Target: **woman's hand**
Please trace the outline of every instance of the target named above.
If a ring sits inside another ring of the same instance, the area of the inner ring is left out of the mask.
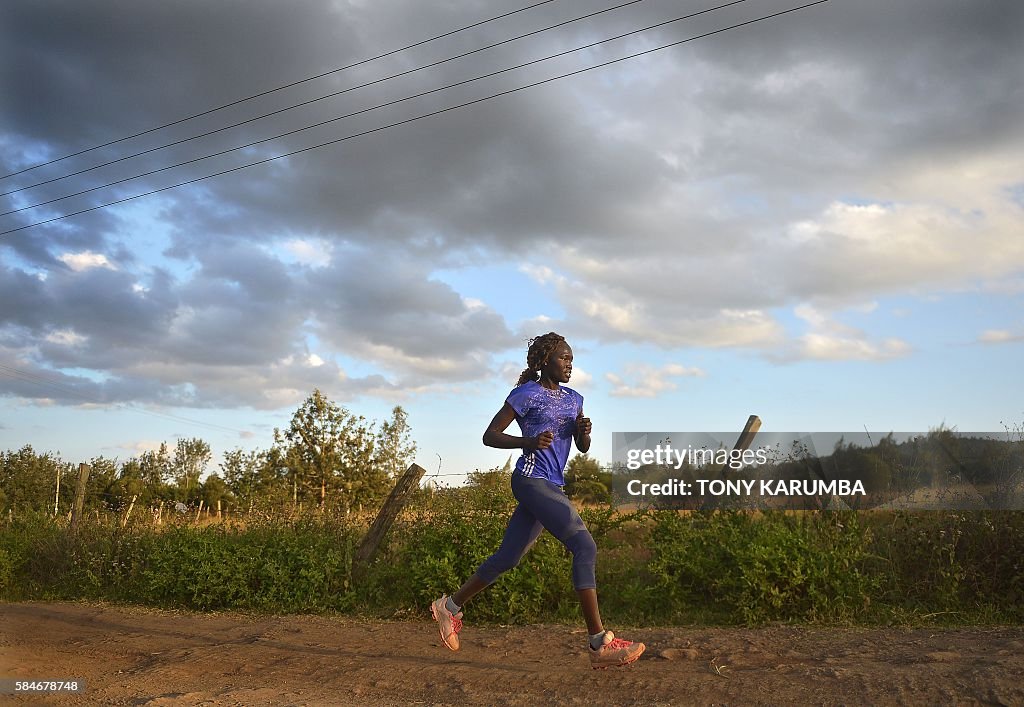
[[[578,413],[576,420],[576,432],[577,440],[583,436],[590,436],[592,429],[592,424],[590,418],[583,415],[582,407]]]
[[[549,430],[544,432],[539,435],[534,437],[526,438],[528,444],[524,447],[529,451],[533,451],[546,449],[550,447],[553,442],[554,438],[553,432]]]
[[[576,431],[574,438],[577,448],[580,452],[585,453],[589,451],[591,444],[591,438],[592,424],[590,418],[584,416],[582,406],[576,416]]]

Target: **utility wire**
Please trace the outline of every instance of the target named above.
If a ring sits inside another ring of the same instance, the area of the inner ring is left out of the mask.
[[[4,216],[89,193],[151,175],[258,145],[375,110],[495,76],[590,48],[629,36],[712,12],[733,5],[739,4],[748,0],[732,0],[727,3],[625,33],[551,55],[443,86],[366,108],[248,143],[131,176],[69,194],[15,209],[0,214]],[[644,0],[630,0],[629,5]]]
[[[426,118],[467,107],[479,103],[573,76],[693,41],[722,33],[734,29],[781,16],[827,2],[829,0],[817,0],[813,2],[739,23],[681,40],[573,71],[469,101],[375,128],[253,162],[120,199],[0,232],[1,236],[115,205],[219,176],[231,173],[286,157],[292,156],[392,128]],[[197,161],[205,157],[129,178],[132,179]],[[110,186],[128,180],[121,180],[104,186]],[[223,153],[215,153],[206,157],[212,157]],[[598,43],[610,41],[617,38],[611,38]],[[82,193],[105,187],[97,187]]]
[[[66,385],[45,377],[2,364],[0,364],[0,375],[41,386],[47,386],[61,391],[67,394],[97,405],[108,405],[112,403],[106,403]],[[130,411],[166,419],[228,432],[242,433],[245,431],[238,429],[212,423],[204,422],[168,413],[162,413],[141,408],[124,403],[113,403],[113,405],[124,408]]]
[[[187,165],[192,164],[215,157],[218,157],[249,148],[255,147],[255,145],[284,137],[327,125],[342,120],[380,109],[396,105],[401,102],[418,98],[452,88],[460,86],[484,79],[488,79],[496,76],[537,64],[541,64],[545,61],[586,49],[627,37],[668,25],[671,25],[701,14],[705,14],[733,5],[737,5],[742,2],[746,2],[746,0],[732,0],[724,4],[709,8],[671,19],[666,20],[666,22],[660,23],[622,34],[611,37],[570,49],[536,59],[531,60],[521,64],[487,74],[449,84],[411,95],[405,97],[387,101],[374,106],[333,118],[292,130],[242,144],[235,148],[231,148],[188,160],[138,174],[113,181],[106,182],[97,186],[92,186],[88,189],[47,200],[1,213],[0,216],[6,216],[19,211],[26,211],[41,206],[43,206],[74,197],[77,197],[114,186],[118,184],[122,184],[133,179],[138,179],[145,176],[149,176]],[[631,0],[628,4],[632,4],[644,1],[642,0]],[[258,120],[258,118],[254,118],[251,120]],[[608,8],[612,10],[617,8]],[[235,126],[226,126],[230,128]],[[126,157],[121,159],[130,159]],[[154,149],[159,151],[159,148]],[[119,162],[122,160],[115,160]]]
[[[459,54],[398,73],[355,86],[330,93],[219,128],[144,150],[60,176],[1,193],[0,197],[6,196],[62,180],[154,152],[225,131],[298,108],[397,78],[408,75],[529,37],[645,1],[646,0],[630,0],[618,5],[584,15]],[[0,216],[31,208],[41,204],[36,204],[0,214]],[[747,0],[736,0],[727,4],[738,4]]]
[[[343,71],[417,47],[471,29],[556,1],[557,0],[542,0],[542,1],[420,41],[325,72],[240,99],[158,126],[130,135],[46,161],[0,177],[4,179],[95,150],[138,137],[231,107],[241,103]]]

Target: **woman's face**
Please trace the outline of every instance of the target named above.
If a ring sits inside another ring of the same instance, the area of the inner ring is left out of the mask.
[[[573,357],[572,349],[566,342],[560,342],[552,352],[541,370],[542,377],[560,383],[567,383],[571,377]]]

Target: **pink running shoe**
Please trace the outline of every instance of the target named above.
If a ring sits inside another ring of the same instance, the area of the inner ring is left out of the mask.
[[[439,628],[439,632],[444,645],[454,652],[460,649],[460,643],[458,634],[462,627],[462,612],[453,615],[446,607],[448,595],[444,595],[430,605],[431,613]]]
[[[596,650],[590,648],[589,653],[592,669],[605,669],[612,667],[627,665],[637,660],[645,650],[645,644],[616,638],[611,631],[605,631],[602,646]]]

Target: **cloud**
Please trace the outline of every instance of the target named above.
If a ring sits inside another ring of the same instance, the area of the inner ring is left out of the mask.
[[[450,380],[479,378],[489,373],[489,356],[519,344],[503,318],[483,302],[463,298],[447,284],[431,279],[425,261],[394,252],[382,259],[380,250],[350,248],[336,253],[331,265],[311,274],[307,294],[313,304],[319,337],[346,354],[373,361],[422,381]]]
[[[115,270],[117,269],[108,259],[105,255],[94,253],[90,251],[78,253],[65,253],[57,258],[73,270],[77,272],[100,267]]]
[[[125,442],[118,445],[114,448],[125,450],[136,455],[140,455],[146,452],[154,452],[159,450],[162,444],[166,444],[166,440],[162,441],[150,440],[139,440],[132,442]]]
[[[574,365],[571,377],[570,386],[575,389],[586,390],[592,386],[593,382],[593,377],[589,372],[578,366]]]
[[[138,273],[100,269],[54,271],[43,282],[16,268],[7,268],[3,282],[9,285],[11,298],[0,305],[0,330],[13,344],[8,353],[11,360],[32,361],[32,375],[60,384],[60,390],[4,379],[1,390],[26,398],[51,397],[65,404],[136,402],[195,407],[246,406],[263,409],[294,405],[317,386],[341,401],[368,395],[397,399],[438,386],[492,375],[491,356],[517,343],[502,318],[482,301],[460,296],[446,284],[430,279],[430,269],[398,252],[352,248],[337,251],[329,263],[312,271],[299,263],[286,264],[258,245],[216,240],[192,252],[196,267],[180,280],[159,269],[146,274],[150,287],[138,289]],[[335,359],[338,355],[369,363],[371,373],[350,375]],[[60,369],[95,371],[97,375],[63,374]],[[320,341],[317,350],[310,350],[309,341]]]
[[[405,395],[490,376],[527,332],[554,329],[575,340],[681,348],[741,349],[777,360],[880,360],[910,354],[910,342],[840,325],[837,314],[894,295],[925,296],[966,287],[1017,294],[1024,266],[1018,168],[1024,158],[1024,94],[1014,90],[1024,54],[1019,38],[1024,6],[967,5],[955,0],[869,1],[826,5],[575,77],[131,202],[0,238],[0,340],[5,358],[99,399],[190,405],[289,406],[318,384],[340,396]],[[13,0],[0,9],[0,71],[5,89],[0,132],[0,170],[7,173],[457,27],[489,12],[479,4],[273,2],[264,0],[164,4],[82,0],[51,5]],[[580,24],[59,182],[0,198],[6,210],[237,145],[664,19],[679,11],[647,3]],[[538,67],[352,118],[236,153],[6,217],[1,230],[405,119],[550,75]],[[520,25],[543,26],[561,11],[552,6],[263,98],[267,111],[507,37]],[[520,264],[553,306],[542,320],[520,321],[502,315],[518,294],[493,281],[483,292],[458,292],[433,274],[494,263]],[[558,61],[551,74],[747,19],[756,13],[743,6]],[[656,394],[678,376],[660,368],[619,378],[619,390]],[[176,127],[173,136],[185,136],[254,114],[249,105]],[[97,153],[18,177],[16,186],[96,163]],[[75,399],[4,379],[0,392]],[[109,149],[110,158],[159,142],[160,135]],[[797,310],[804,328],[792,333],[776,313]],[[89,378],[60,370],[94,370]]]
[[[908,343],[897,338],[890,338],[878,343],[873,343],[857,338],[847,338],[817,333],[810,333],[799,337],[795,355],[800,358],[818,360],[881,360],[905,356],[910,353],[911,348]]]
[[[45,340],[49,343],[65,346],[75,346],[85,342],[86,338],[69,329],[65,329],[52,332],[46,335]]]
[[[765,353],[766,357],[777,362],[792,362],[800,360],[841,361],[851,360],[878,361],[907,356],[913,351],[908,342],[895,337],[886,338],[880,341],[871,341],[865,332],[837,321],[831,313],[807,304],[802,304],[794,308],[794,314],[809,325],[810,331],[798,336],[784,346]],[[862,313],[873,311],[873,307],[858,306],[853,309]]]
[[[330,254],[331,248],[330,244],[322,240],[317,241],[302,239],[295,239],[284,242],[283,249],[299,263],[315,267],[324,267],[330,262],[331,258]]]
[[[985,330],[978,338],[977,341],[984,344],[997,344],[1012,343],[1024,341],[1024,333],[1014,333],[1008,330],[1000,329]]]
[[[626,367],[626,375],[635,382],[627,382],[623,377],[611,372],[606,373],[605,378],[613,385],[610,395],[617,397],[655,398],[662,393],[677,389],[679,385],[671,378],[690,377],[703,377],[707,374],[701,369],[694,367],[685,367],[678,364],[667,364],[659,368],[655,368],[645,364],[634,364]]]

